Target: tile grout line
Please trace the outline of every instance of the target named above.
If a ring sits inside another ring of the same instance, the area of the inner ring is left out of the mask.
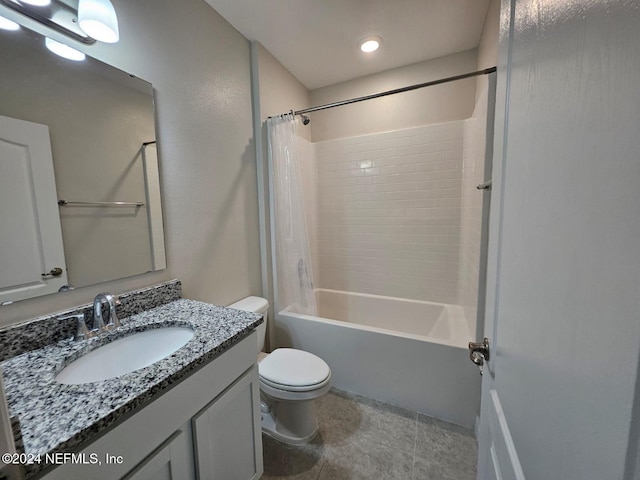
[[[320,469],[316,478],[316,480],[319,480],[321,476],[323,470],[327,463],[327,460],[325,459],[323,459],[321,468]]]

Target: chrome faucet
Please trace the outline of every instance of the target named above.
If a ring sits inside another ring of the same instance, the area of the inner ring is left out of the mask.
[[[103,292],[96,296],[93,303],[94,319],[93,328],[89,330],[86,324],[84,313],[79,313],[58,317],[58,320],[65,320],[73,318],[77,320],[76,329],[76,333],[74,339],[78,341],[95,337],[101,334],[116,329],[122,325],[116,314],[116,307],[122,304],[116,296]],[[109,306],[109,322],[105,326],[102,306],[103,302],[107,302]]]
[[[104,292],[98,294],[94,299],[93,305],[94,317],[93,332],[97,331],[98,333],[106,331],[110,331],[121,326],[121,323],[116,314],[116,306],[121,305],[121,303],[118,298],[111,294]],[[109,323],[105,324],[102,307],[103,302],[107,302],[109,309]]]

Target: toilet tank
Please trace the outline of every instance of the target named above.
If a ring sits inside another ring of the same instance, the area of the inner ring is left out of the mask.
[[[258,345],[257,353],[264,351],[269,304],[268,300],[261,297],[251,296],[235,302],[227,307],[250,312],[264,315],[263,316],[264,320],[263,323],[258,326],[256,330],[257,331]]]

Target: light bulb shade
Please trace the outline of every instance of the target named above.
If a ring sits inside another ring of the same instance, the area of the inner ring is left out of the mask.
[[[99,41],[107,43],[115,43],[119,41],[119,31],[117,18],[115,10],[110,0],[79,0],[78,9],[78,23],[81,29],[89,36]]]
[[[48,49],[55,54],[67,59],[75,61],[81,61],[85,59],[85,54],[64,44],[51,39],[47,37],[45,40],[45,44]]]
[[[19,24],[8,19],[2,16],[0,16],[0,29],[12,31],[18,30],[20,28]]]

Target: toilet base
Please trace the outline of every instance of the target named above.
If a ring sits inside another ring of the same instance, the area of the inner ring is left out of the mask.
[[[318,425],[313,406],[313,398],[305,400],[293,400],[275,399],[261,390],[262,409],[262,431],[266,434],[283,443],[290,445],[301,445],[311,442],[318,432]],[[331,386],[327,385],[315,392],[314,397],[320,396],[328,391]]]
[[[288,445],[301,445],[309,443],[316,437],[318,431],[317,420],[314,427],[309,433],[302,437],[291,435],[291,432],[284,432],[278,431],[278,426],[275,419],[271,413],[262,413],[262,432],[278,441]]]

